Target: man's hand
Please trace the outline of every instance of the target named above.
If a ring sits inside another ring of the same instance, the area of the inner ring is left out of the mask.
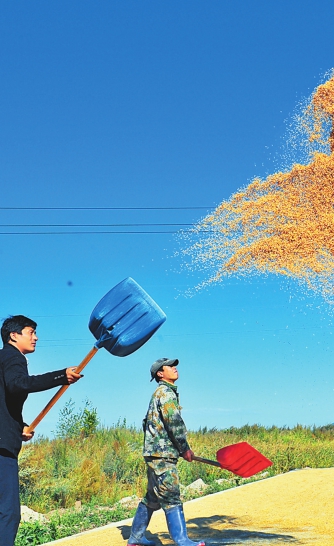
[[[35,431],[32,431],[28,432],[28,428],[26,425],[23,429],[22,436],[22,441],[26,442],[27,441],[31,440],[33,438]]]
[[[193,459],[194,454],[192,450],[190,449],[180,455],[187,461],[192,463]]]
[[[76,382],[81,378],[83,377],[83,375],[76,372],[76,367],[66,368],[66,377],[67,375],[68,384],[72,384]]]

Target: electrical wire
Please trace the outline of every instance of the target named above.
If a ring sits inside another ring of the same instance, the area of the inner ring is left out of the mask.
[[[125,223],[103,224],[74,224],[0,224],[1,228],[55,228],[109,228],[123,228],[127,227],[131,228],[156,227],[179,227],[175,230],[120,230],[118,229],[105,231],[99,230],[88,230],[54,231],[1,231],[0,235],[53,235],[88,234],[171,234],[176,233],[183,228],[189,228],[194,225],[190,223]],[[201,230],[201,233],[209,232],[209,230]]]
[[[41,232],[0,232],[0,235],[75,235],[96,234],[113,234],[115,235],[122,234],[126,235],[131,234],[175,234],[179,231],[176,230],[172,231],[73,231]]]
[[[206,210],[210,210],[216,207],[211,205],[206,207],[202,206],[178,207],[0,207],[0,210],[55,210],[118,210]]]
[[[0,224],[0,228],[6,228],[10,229],[17,228],[28,228],[26,229],[38,228],[116,228],[116,229],[106,231],[98,230],[79,230],[71,229],[71,231],[63,231],[59,230],[55,231],[0,231],[0,235],[68,235],[91,234],[121,234],[125,235],[130,234],[174,234],[184,228],[190,228],[194,223],[172,222],[137,222],[135,223],[106,223],[102,224],[96,223],[54,223],[50,224],[23,223],[18,224],[10,223],[4,223]],[[140,210],[145,211],[149,210],[153,211],[160,210],[190,210],[207,209],[207,207],[0,207],[0,210],[91,210]],[[141,229],[131,230],[121,230],[117,228],[157,228],[156,227],[164,228],[175,227],[178,229],[172,230],[145,230]],[[207,230],[202,231],[207,233]]]
[[[212,336],[222,338],[232,335],[249,334],[257,334],[262,335],[278,331],[279,335],[286,334],[289,336],[294,334],[296,332],[305,331],[323,330],[323,327],[316,327],[312,326],[308,327],[302,327],[280,328],[257,328],[232,330],[228,331],[228,330],[212,332],[184,332],[180,333],[160,334],[167,338],[186,337]],[[60,340],[56,339],[49,339],[41,340],[37,348],[55,347],[78,346],[84,346],[91,345],[92,342],[82,338],[75,338],[71,339]],[[330,324],[327,328],[331,329]]]
[[[99,224],[51,224],[0,224],[0,227],[133,227],[156,226],[189,226],[194,225],[189,223],[131,223]]]

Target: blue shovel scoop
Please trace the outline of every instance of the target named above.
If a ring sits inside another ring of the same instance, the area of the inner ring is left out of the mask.
[[[128,277],[114,287],[101,299],[92,312],[89,322],[89,329],[97,340],[94,346],[84,359],[76,368],[76,372],[80,373],[100,348],[104,347],[107,351],[115,356],[124,357],[136,351],[149,339],[166,320],[166,315],[154,301],[132,278]],[[28,428],[28,432],[32,431],[40,422],[70,385],[64,385],[57,392]]]

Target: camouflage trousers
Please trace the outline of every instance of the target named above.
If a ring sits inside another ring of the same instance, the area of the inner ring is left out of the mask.
[[[166,510],[181,504],[180,495],[179,477],[177,469],[177,459],[169,459],[145,457],[145,463],[146,461],[148,483],[147,492],[142,502],[154,510],[162,509]]]

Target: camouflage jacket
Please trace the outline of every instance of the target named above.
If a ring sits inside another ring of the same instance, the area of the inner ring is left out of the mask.
[[[186,438],[187,431],[180,412],[179,398],[177,387],[166,382],[161,381],[152,396],[146,416],[143,421],[144,439],[144,446],[143,453],[144,457],[149,457],[170,458],[177,459],[180,454],[190,449],[189,445]]]

